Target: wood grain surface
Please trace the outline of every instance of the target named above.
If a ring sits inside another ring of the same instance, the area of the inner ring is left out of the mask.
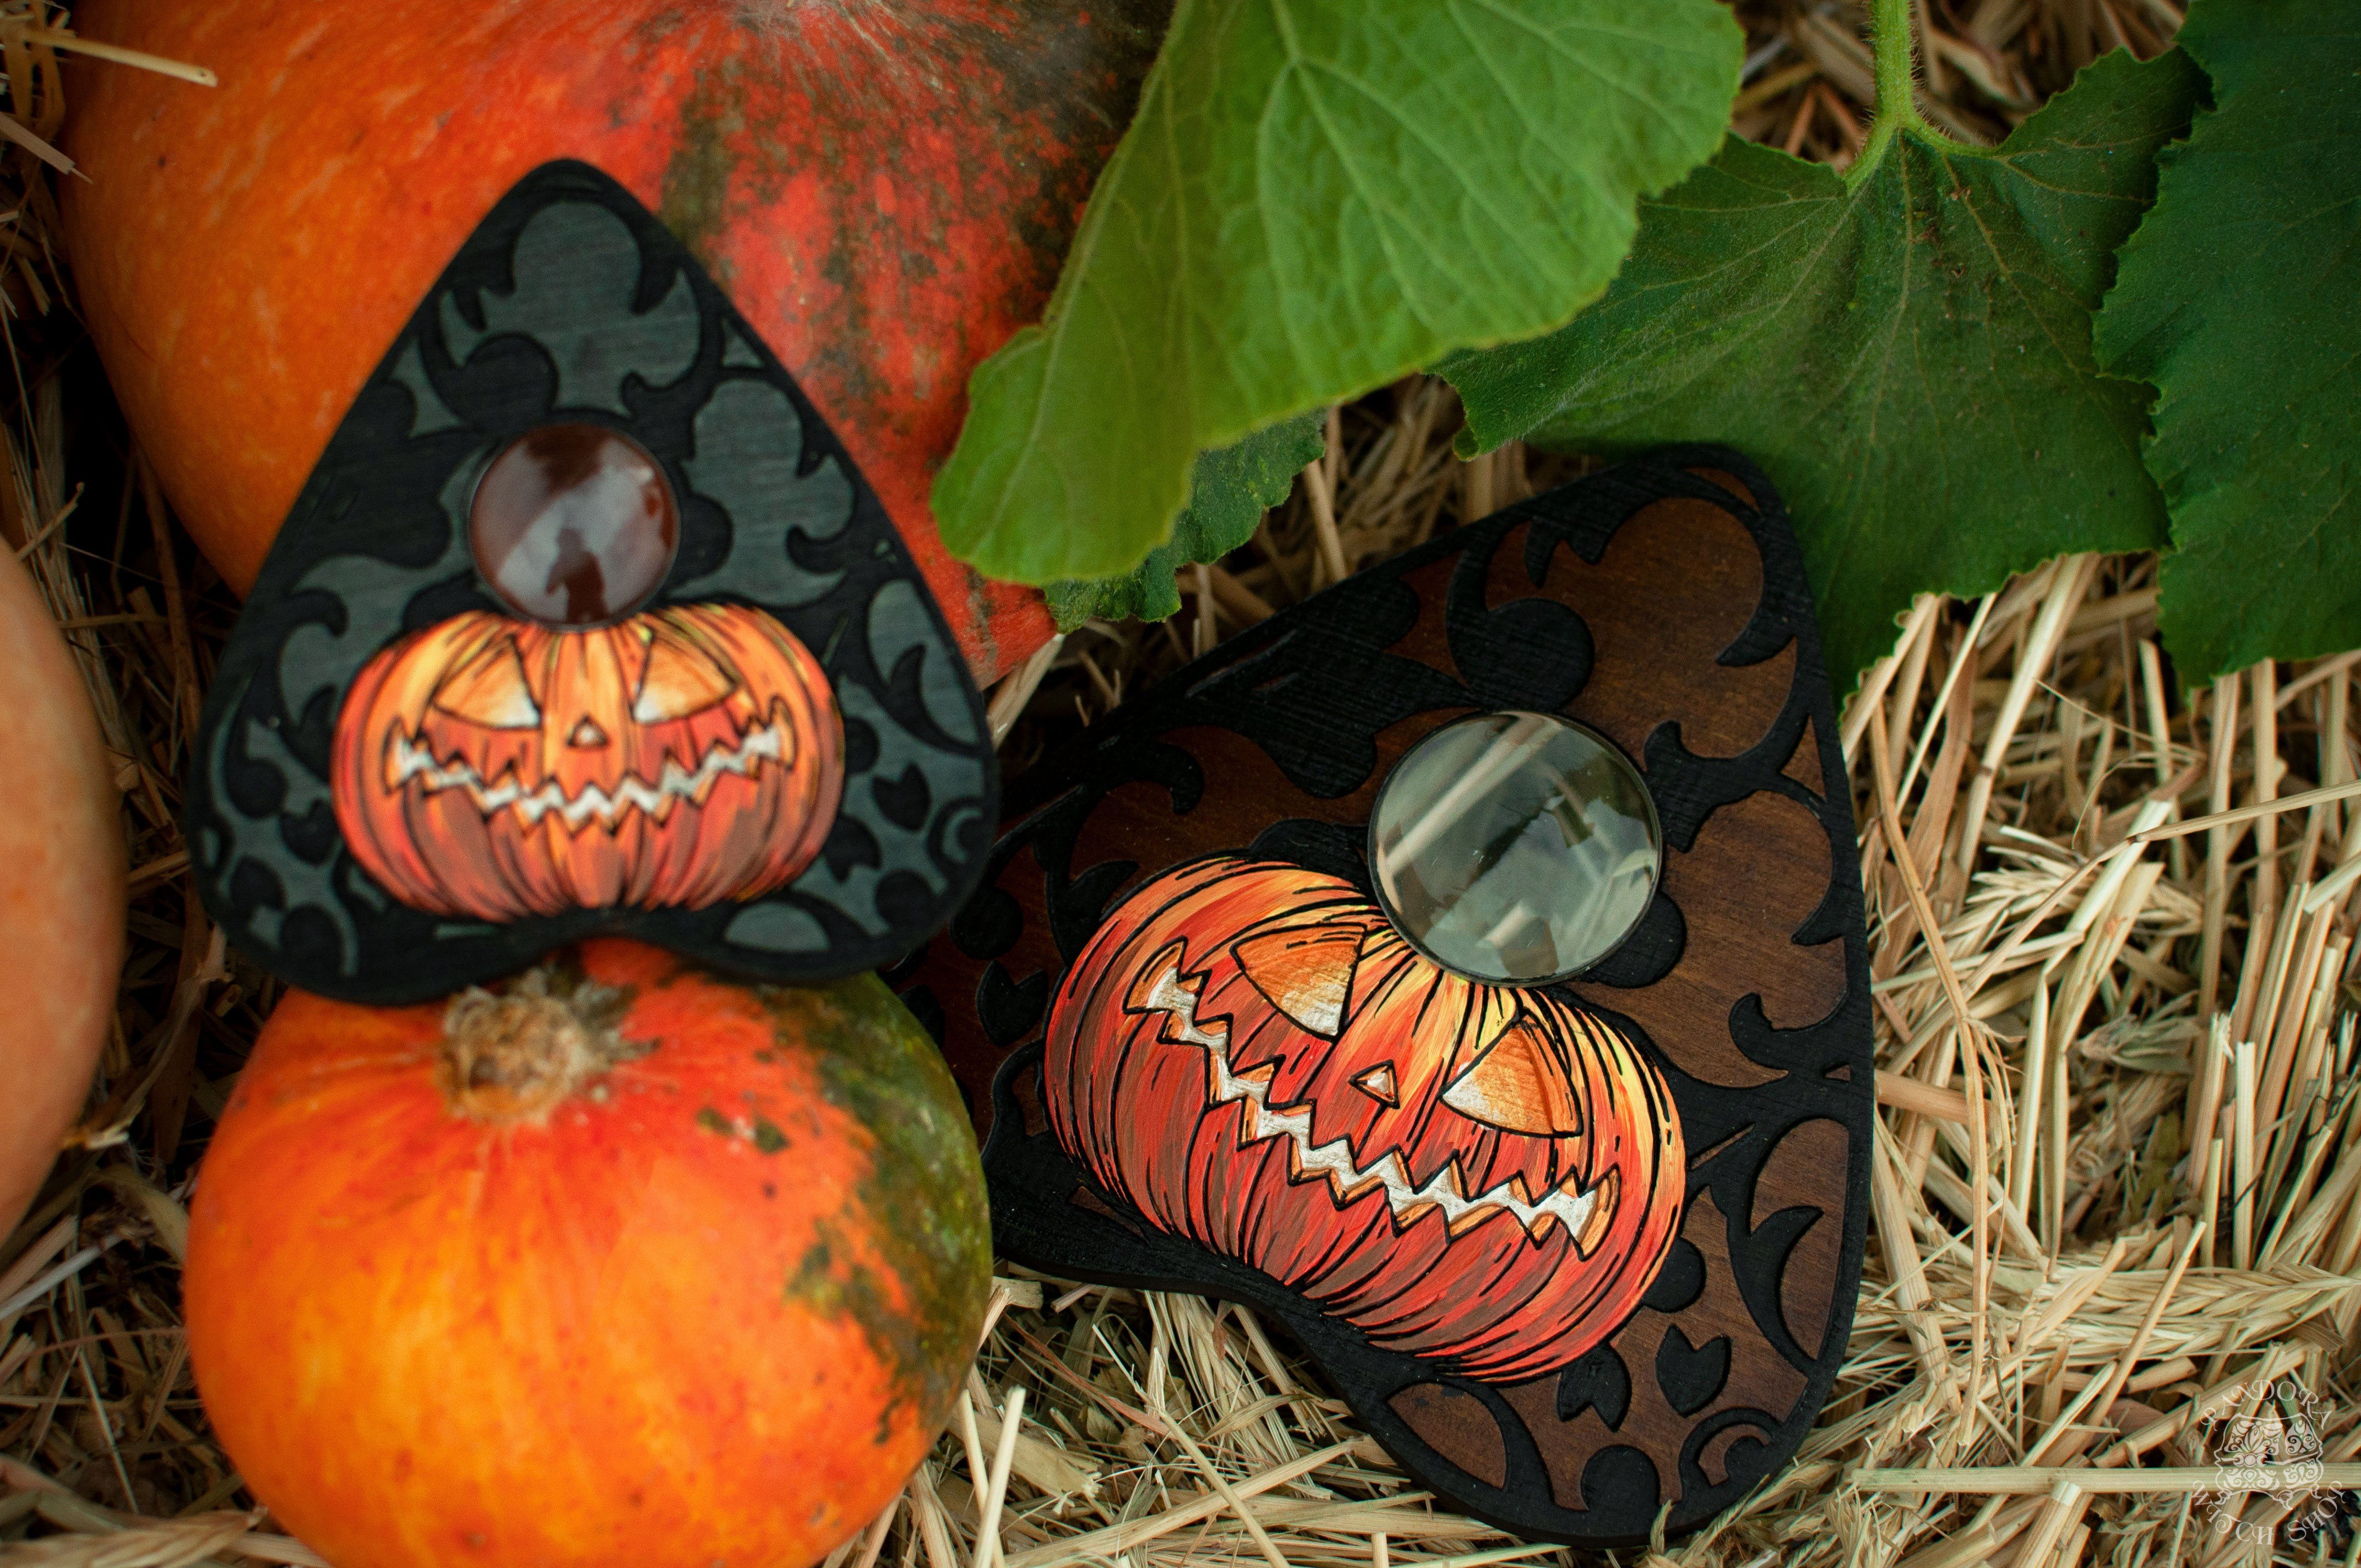
[[[1739,455],[1711,448],[1657,453],[1528,501],[1349,580],[1222,645],[1015,782],[985,886],[946,932],[892,974],[967,1090],[992,1182],[1000,1245],[1052,1273],[1228,1295],[1271,1314],[1303,1343],[1367,1425],[1421,1479],[1469,1510],[1531,1535],[1600,1543],[1643,1539],[1665,1503],[1673,1530],[1701,1522],[1785,1462],[1816,1412],[1842,1351],[1859,1280],[1872,1105],[1867,974],[1849,800],[1826,784],[1843,775],[1836,721],[1795,544],[1770,485]],[[1055,987],[1103,917],[1131,890],[1175,863],[1217,852],[1285,861],[1367,886],[1362,854],[1371,801],[1395,759],[1442,724],[1501,707],[1561,713],[1609,737],[1642,771],[1665,830],[1665,864],[1656,897],[1634,935],[1564,992],[1640,1043],[1671,1088],[1689,1159],[1680,1228],[1640,1308],[1604,1341],[1549,1376],[1498,1386],[1443,1360],[1391,1354],[1271,1278],[1155,1226],[1094,1185],[1056,1141],[1040,1109],[1040,1042]]]

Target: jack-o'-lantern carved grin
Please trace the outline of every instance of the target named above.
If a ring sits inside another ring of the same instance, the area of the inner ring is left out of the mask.
[[[597,783],[585,784],[570,797],[554,779],[531,789],[509,774],[497,784],[487,783],[463,758],[442,763],[423,740],[395,735],[389,757],[387,789],[395,792],[414,778],[428,794],[453,788],[465,789],[484,817],[513,809],[529,828],[554,812],[574,831],[594,819],[610,828],[627,812],[641,809],[662,822],[681,801],[702,805],[715,782],[726,773],[752,777],[763,762],[785,761],[795,741],[783,717],[748,732],[735,747],[717,741],[694,771],[682,769],[676,761],[665,758],[661,777],[653,781],[626,774],[610,793]]]
[[[1555,992],[1480,984],[1420,955],[1352,884],[1295,866],[1216,855],[1172,868],[1137,889],[1099,926],[1068,970],[1049,1009],[1042,1096],[1054,1135],[1098,1183],[1157,1225],[1257,1268],[1390,1349],[1450,1359],[1468,1375],[1513,1381],[1570,1365],[1612,1332],[1642,1300],[1676,1233],[1683,1201],[1684,1136],[1668,1085],[1622,1033]]]
[[[433,912],[499,919],[614,905],[697,907],[768,892],[794,878],[819,850],[841,792],[841,728],[828,684],[807,650],[770,616],[743,607],[707,605],[650,610],[607,627],[562,630],[476,610],[427,629],[381,652],[358,676],[340,715],[331,783],[339,822],[360,863],[402,902]]]
[[[1199,991],[1180,974],[1181,947],[1175,943],[1151,965],[1152,981],[1128,1000],[1134,1010],[1158,1009],[1170,1015],[1160,1038],[1202,1047],[1208,1052],[1208,1107],[1242,1103],[1247,1108],[1244,1142],[1286,1138],[1291,1180],[1325,1179],[1339,1208],[1374,1190],[1381,1190],[1398,1228],[1406,1228],[1431,1212],[1439,1212],[1449,1234],[1457,1237],[1499,1213],[1510,1216],[1537,1240],[1554,1224],[1572,1234],[1578,1256],[1595,1252],[1615,1213],[1620,1179],[1611,1167],[1595,1188],[1585,1188],[1577,1172],[1535,1199],[1521,1171],[1478,1195],[1464,1192],[1460,1163],[1450,1159],[1422,1182],[1413,1176],[1399,1149],[1389,1149],[1366,1165],[1359,1164],[1347,1136],[1314,1143],[1312,1105],[1272,1106],[1274,1067],[1238,1072],[1231,1066],[1227,1024],[1203,1028],[1195,1022]],[[1443,1092],[1443,1104],[1474,1120],[1509,1131],[1569,1135],[1580,1134],[1579,1117],[1570,1103],[1551,1104],[1534,1036],[1520,1020]],[[1398,1077],[1389,1063],[1358,1074],[1351,1086],[1384,1103],[1398,1103]],[[1561,1110],[1565,1125],[1551,1125],[1546,1117]]]

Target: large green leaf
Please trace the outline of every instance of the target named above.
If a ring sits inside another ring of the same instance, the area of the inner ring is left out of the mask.
[[[1830,674],[1841,690],[1893,643],[1895,618],[1919,591],[1982,594],[2019,570],[2067,551],[2149,548],[2165,543],[2164,506],[2139,460],[2147,389],[2102,375],[2092,357],[2090,322],[2120,244],[2152,195],[2155,151],[2185,128],[2202,80],[2178,54],[2140,64],[2121,53],[2098,60],[1996,149],[1967,148],[1910,126],[1870,151],[1848,176],[1732,137],[1711,164],[1643,210],[1639,245],[1606,298],[1563,331],[1529,344],[1458,356],[1438,367],[1462,391],[1474,450],[1516,436],[1607,454],[1675,441],[1723,441],[1753,456],[1780,488],[1795,521],[1818,601]]]
[[[1174,574],[1184,564],[1214,561],[1249,541],[1266,510],[1287,498],[1296,474],[1324,453],[1322,411],[1313,411],[1282,421],[1228,447],[1202,454],[1195,462],[1189,503],[1175,523],[1170,540],[1154,549],[1132,572],[1110,577],[1060,581],[1049,586],[1045,598],[1061,630],[1071,630],[1088,618],[1164,620],[1181,608]]]
[[[952,552],[992,575],[1032,583],[1122,574],[1166,539],[1189,493],[1193,460],[1279,418],[1357,395],[1459,347],[1541,332],[1563,323],[1603,289],[1632,240],[1638,194],[1666,186],[1713,151],[1736,85],[1742,38],[1723,5],[1701,0],[1181,0],[1135,120],[1098,181],[1042,326],[1022,332],[971,378],[971,414],[933,493],[943,538]]]
[[[2299,659],[2361,646],[2361,6],[2348,0],[2198,0],[2179,38],[2212,78],[2215,107],[2197,117],[2187,142],[2164,151],[2155,208],[2121,251],[2119,277],[2097,321],[2097,344],[2111,368],[2156,382],[2160,391],[2146,459],[2169,503],[2176,550],[2162,565],[2160,620],[2182,677],[2196,680],[2269,656]]]

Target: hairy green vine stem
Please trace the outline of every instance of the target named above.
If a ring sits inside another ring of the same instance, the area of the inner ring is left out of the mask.
[[[1881,119],[1890,115],[1901,121],[1916,121],[1918,117],[1914,100],[1915,79],[1912,27],[1912,0],[1876,0],[1873,16],[1873,65],[1877,99],[1877,112]]]
[[[1915,103],[1912,0],[1873,0],[1872,28],[1876,103],[1869,138],[1845,176],[1849,183],[1858,183],[1878,166],[1895,136],[1905,127],[1924,133],[1928,129]]]

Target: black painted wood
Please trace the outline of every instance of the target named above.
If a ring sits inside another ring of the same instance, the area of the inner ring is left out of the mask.
[[[189,838],[206,908],[241,949],[304,989],[369,1003],[422,1001],[522,967],[551,948],[598,932],[631,935],[757,978],[791,981],[842,976],[891,960],[939,927],[977,885],[995,815],[996,770],[981,703],[949,628],[876,496],[796,383],[675,238],[613,180],[587,165],[560,161],[534,170],[494,208],[452,261],[357,396],[283,526],[227,649],[204,712],[189,800]],[[354,861],[330,805],[331,740],[346,694],[368,660],[399,638],[470,610],[508,613],[479,576],[467,544],[467,512],[476,477],[509,440],[552,422],[592,422],[623,432],[659,461],[680,504],[679,550],[650,609],[689,604],[752,605],[788,628],[819,661],[843,716],[843,799],[818,859],[790,884],[764,897],[697,908],[586,907],[501,925],[438,916],[403,905]]]

